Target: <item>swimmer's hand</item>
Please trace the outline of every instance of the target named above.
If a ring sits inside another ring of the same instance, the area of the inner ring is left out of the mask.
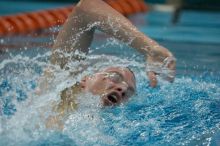
[[[175,77],[176,71],[176,60],[175,58],[169,50],[161,46],[157,45],[154,46],[150,48],[152,49],[148,52],[147,57],[146,69],[147,75],[150,81],[150,86],[152,87],[156,87],[157,83],[157,76],[159,76],[164,79],[170,82],[173,82]]]

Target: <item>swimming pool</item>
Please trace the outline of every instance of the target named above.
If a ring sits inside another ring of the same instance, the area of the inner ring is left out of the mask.
[[[203,20],[194,21],[197,16],[202,14],[188,11],[183,14],[182,19],[177,26],[171,26],[169,19],[171,15],[168,13],[152,12],[148,14],[142,14],[131,17],[131,20],[145,33],[154,38],[173,52],[178,60],[177,65],[177,76],[175,81],[172,85],[162,80],[157,88],[153,89],[148,86],[148,81],[145,76],[143,56],[112,38],[107,38],[102,34],[96,35],[88,59],[84,63],[89,63],[98,58],[102,60],[102,62],[95,63],[81,74],[73,78],[67,77],[67,72],[61,70],[57,70],[53,89],[39,96],[35,92],[38,85],[38,79],[42,73],[42,71],[48,64],[48,60],[51,52],[48,49],[51,45],[57,30],[55,27],[37,35],[33,34],[26,36],[19,36],[7,38],[1,38],[0,43],[2,48],[9,48],[1,52],[0,57],[0,124],[0,145],[29,145],[33,146],[44,145],[137,145],[219,145],[220,111],[220,61],[219,40],[220,32],[218,28],[220,24],[218,19],[220,14],[213,13],[204,13]],[[52,102],[59,100],[59,92],[66,87],[84,75],[93,72],[97,69],[104,68],[111,65],[122,66],[128,66],[135,72],[137,80],[137,94],[127,103],[118,107],[101,109],[95,102],[98,98],[90,95],[84,95],[80,101],[81,103],[80,108],[68,118],[63,131],[53,130],[45,128],[44,120],[41,115],[44,114],[51,114],[51,108]],[[73,63],[71,69],[75,71],[80,64]]]

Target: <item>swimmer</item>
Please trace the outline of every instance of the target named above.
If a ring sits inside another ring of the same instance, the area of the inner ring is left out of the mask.
[[[72,57],[63,55],[62,52],[67,54],[73,52],[77,49],[82,52],[87,53],[93,38],[94,31],[97,29],[119,40],[128,44],[133,48],[141,52],[146,56],[147,72],[150,81],[150,85],[154,88],[157,84],[157,75],[160,75],[160,70],[164,68],[170,71],[171,75],[167,75],[166,79],[172,82],[174,80],[175,72],[175,60],[171,52],[165,48],[159,45],[159,44],[142,33],[127,19],[122,15],[112,8],[102,0],[81,0],[76,6],[75,8],[68,18],[62,29],[59,33],[55,42],[52,53],[51,62],[58,65],[62,68],[67,68],[66,64],[70,61],[74,61]],[[101,71],[89,77],[86,77],[80,82],[82,89],[99,95],[103,92],[109,93],[114,91],[117,96],[116,103],[123,101],[124,100],[118,100],[124,95],[128,96],[127,93],[132,88],[132,94],[135,90],[135,79],[134,75],[132,71],[126,68],[116,67],[112,67],[102,71]],[[111,86],[111,91],[105,91],[108,86]],[[116,78],[120,78],[120,80],[116,82],[115,81]],[[108,102],[113,104],[115,102],[109,101]]]
[[[59,33],[53,47],[51,59],[51,63],[59,66],[63,69],[68,69],[68,62],[75,61],[82,61],[84,57],[67,55],[77,50],[84,53],[87,53],[93,38],[94,33],[96,29],[101,31],[112,37],[113,37],[125,43],[144,54],[146,58],[146,73],[150,81],[150,86],[155,87],[157,84],[157,76],[163,76],[167,81],[173,82],[175,75],[175,59],[169,50],[159,45],[159,44],[142,33],[126,18],[103,1],[101,0],[80,0],[80,1],[69,16],[62,29]],[[135,92],[136,88],[135,75],[129,68],[119,67],[109,67],[92,75],[84,77],[80,82],[62,91],[61,96],[61,101],[56,109],[61,113],[57,119],[68,111],[74,110],[77,106],[74,101],[77,93],[84,92],[89,92],[95,95],[101,96],[101,104],[104,106],[111,106],[118,105],[128,100]],[[166,69],[166,73],[162,72]]]

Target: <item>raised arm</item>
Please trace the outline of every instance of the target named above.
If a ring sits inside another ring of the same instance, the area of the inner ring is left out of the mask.
[[[71,57],[67,57],[62,53],[71,53],[77,49],[84,52],[87,52],[93,38],[94,30],[97,29],[129,45],[133,48],[141,52],[146,56],[147,60],[147,71],[149,78],[151,82],[151,86],[157,85],[156,74],[161,74],[161,68],[166,68],[172,71],[172,76],[167,76],[166,78],[171,81],[174,79],[175,69],[175,61],[172,56],[172,53],[139,31],[130,21],[107,4],[101,0],[81,0],[77,5],[74,10],[70,15],[59,34],[53,48],[53,53],[51,59],[52,63],[59,64],[62,68],[69,60],[70,62]]]

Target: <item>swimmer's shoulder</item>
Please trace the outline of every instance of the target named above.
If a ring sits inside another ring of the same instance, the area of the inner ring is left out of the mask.
[[[63,91],[62,90],[60,95],[61,99],[57,107],[57,111],[62,114],[63,112],[63,114],[67,114],[72,112],[76,110],[78,105],[76,100],[78,95],[81,91],[81,89],[78,83],[75,84],[72,86],[67,88],[66,87]]]

